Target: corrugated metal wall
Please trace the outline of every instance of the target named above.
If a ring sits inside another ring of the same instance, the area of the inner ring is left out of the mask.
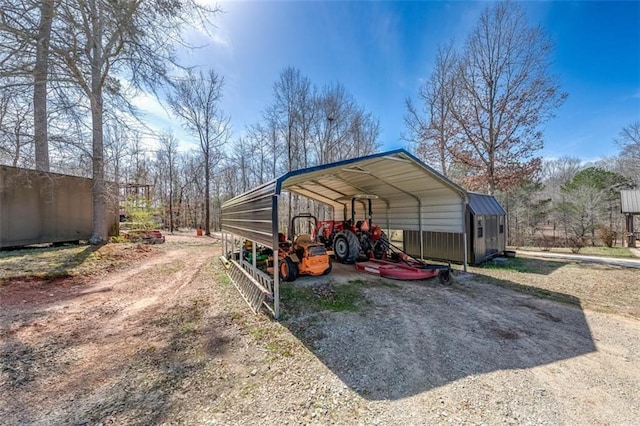
[[[0,166],[0,247],[7,247],[43,243],[87,240],[91,237],[93,229],[92,220],[93,211],[92,196],[92,180],[78,177],[51,173],[44,173],[33,170]],[[109,219],[109,235],[115,235],[118,221],[117,192],[114,186],[107,214]]]
[[[484,215],[474,215],[468,212],[467,219],[468,263],[473,264],[479,264],[505,251],[505,237],[504,216]],[[463,263],[463,233],[423,231],[423,250],[425,259],[445,260],[457,263]],[[403,231],[404,250],[412,256],[420,257],[420,246],[417,231]],[[482,237],[478,237],[479,223],[482,228]],[[503,232],[500,234],[501,224]]]
[[[444,260],[459,263],[463,263],[463,233],[438,232],[430,231],[423,231],[423,250],[425,259]],[[409,254],[416,257],[420,257],[419,231],[403,231],[404,250]]]
[[[271,182],[226,202],[222,205],[222,218],[221,223],[222,231],[231,233],[252,240],[269,247],[273,246],[273,229],[275,221],[275,212],[277,212],[277,203],[275,195],[274,197],[275,182]]]

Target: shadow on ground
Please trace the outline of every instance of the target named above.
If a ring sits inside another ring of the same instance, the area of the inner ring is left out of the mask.
[[[470,269],[481,271],[485,269],[506,270],[515,271],[523,273],[530,273],[542,275],[549,275],[567,264],[566,261],[535,258],[519,257],[515,258],[507,258],[502,261],[502,263],[497,263],[497,260],[491,260],[478,267],[473,267]]]
[[[324,311],[311,314],[295,311],[295,300],[284,300],[284,324],[329,368],[347,385],[365,398],[372,400],[393,400],[408,397],[455,381],[462,378],[507,369],[524,369],[543,365],[597,351],[578,299],[568,295],[556,295],[563,303],[538,297],[532,289],[529,294],[510,290],[506,281],[500,286],[477,282],[472,274],[467,274],[450,287],[441,286],[436,279],[421,282],[394,282],[388,285],[368,281],[361,284],[363,299],[357,312],[336,312]]]

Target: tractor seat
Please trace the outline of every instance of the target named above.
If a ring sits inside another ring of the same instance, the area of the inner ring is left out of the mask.
[[[300,248],[304,248],[303,245],[307,245],[313,241],[310,235],[308,234],[302,234],[298,236],[297,236],[294,243],[294,250],[296,250]]]

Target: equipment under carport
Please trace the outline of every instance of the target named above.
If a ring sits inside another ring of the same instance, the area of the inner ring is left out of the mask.
[[[468,199],[466,191],[404,150],[395,150],[292,171],[223,203],[221,215],[222,240],[225,248],[239,237],[270,248],[274,251],[274,269],[279,270],[280,254],[278,235],[283,224],[279,215],[285,211],[281,203],[283,192],[298,196],[302,196],[325,205],[335,213],[347,210],[345,217],[352,216],[353,205],[349,201],[361,194],[368,194],[377,198],[369,198],[379,226],[389,235],[394,231],[408,231],[416,233],[415,250],[407,250],[407,239],[403,243],[403,248],[418,259],[433,258],[444,262],[460,258],[464,269],[467,264],[465,214]],[[232,264],[231,268],[241,268],[254,278],[259,279],[265,292],[264,306],[277,318],[279,314],[279,274],[268,275],[259,270],[254,260],[253,264],[245,261],[237,265]],[[461,243],[456,253],[441,257],[426,256],[426,248],[428,243],[424,238],[429,232],[450,236],[460,236]],[[242,284],[234,282],[241,293],[248,292]],[[352,244],[348,246],[350,257]]]
[[[413,257],[391,243],[387,242],[388,249],[383,255],[381,259],[377,259],[372,257],[365,261],[356,263],[356,268],[361,271],[377,275],[388,278],[403,280],[422,280],[437,276],[441,284],[451,284],[453,279],[450,263],[446,264],[429,264],[420,259]]]
[[[332,265],[326,249],[324,245],[308,234],[302,234],[295,236],[291,235],[293,243],[282,241],[284,236],[280,233],[279,256],[278,269],[280,279],[284,281],[293,281],[297,279],[299,275],[309,275],[313,276],[326,275],[331,272]],[[309,214],[301,214],[292,218],[291,225],[291,233],[295,232],[297,222],[300,222],[305,220],[312,221],[311,228],[314,231],[317,227],[317,219],[313,216]],[[274,273],[272,265],[269,272]]]

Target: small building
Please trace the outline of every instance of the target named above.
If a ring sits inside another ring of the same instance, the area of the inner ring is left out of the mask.
[[[470,264],[477,265],[503,253],[506,247],[506,239],[505,228],[506,212],[494,196],[471,192],[467,192],[468,203],[466,207],[465,224],[467,241],[466,246],[466,261]],[[449,261],[456,263],[464,263],[465,259],[463,255],[465,243],[463,234],[426,230],[422,232],[423,238],[423,257],[430,259]],[[414,231],[403,231],[404,248],[409,254],[417,256],[420,254],[419,247],[419,233]]]
[[[640,190],[621,190],[621,212],[625,217],[625,236],[623,239],[623,245],[634,248],[636,247],[636,240],[639,233],[634,231],[634,215],[640,215]]]
[[[485,261],[503,253],[506,247],[506,241],[505,224],[506,212],[494,196],[484,194],[469,192],[468,195],[469,201],[466,222],[469,245],[468,246],[468,258],[470,263],[475,264],[479,264]]]
[[[74,242],[89,239],[93,231],[93,210],[92,179],[0,165],[0,248],[46,243]],[[107,216],[109,235],[118,235],[118,222],[115,186],[108,184]]]

